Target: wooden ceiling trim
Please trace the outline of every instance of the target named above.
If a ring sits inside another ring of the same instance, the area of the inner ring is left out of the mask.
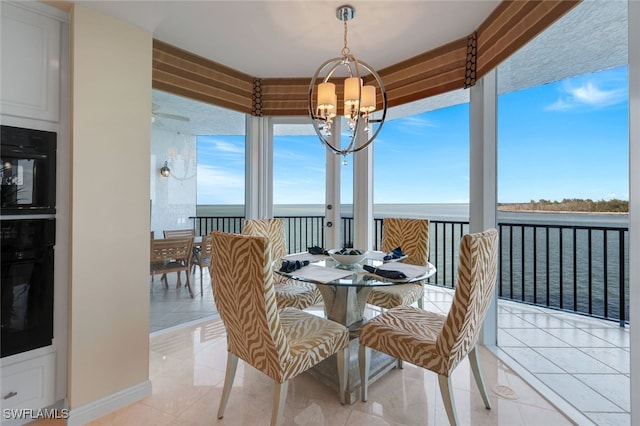
[[[177,58],[168,58],[162,54],[154,55],[153,64],[155,68],[163,69],[167,72],[187,78],[192,78],[212,86],[225,86],[231,88],[230,90],[240,93],[252,93],[252,82],[241,80],[225,74],[221,73],[216,70],[208,69],[193,63]]]
[[[230,68],[157,40],[153,40],[153,77],[152,84],[154,88],[166,90],[171,87],[170,92],[198,100],[208,99],[209,103],[251,113],[253,87],[253,78]]]
[[[448,70],[466,63],[466,37],[453,42],[386,68],[378,71],[385,85],[391,87],[405,80],[411,81],[417,78],[439,72],[439,70]]]
[[[162,52],[171,57],[181,59],[198,65],[205,69],[215,70],[224,75],[226,75],[238,80],[248,82],[252,81],[253,77],[247,74],[238,71],[224,65],[189,52],[158,40],[154,39],[153,42],[153,47],[154,53]]]
[[[431,76],[430,78],[416,81],[402,86],[392,91],[387,91],[388,105],[390,107],[397,106],[454,90],[463,89],[462,81],[464,81],[465,69],[453,69],[443,73]]]
[[[156,89],[194,100],[229,109],[238,112],[247,114],[251,114],[251,108],[244,108],[238,105],[230,103],[231,102],[222,101],[218,98],[213,98],[202,92],[192,91],[180,86],[176,86],[163,82],[159,82],[153,87]]]
[[[251,94],[253,87],[240,87],[236,85],[227,83],[228,80],[222,79],[218,80],[204,74],[174,65],[153,60],[153,71],[162,71],[164,75],[175,76],[187,81],[191,81],[227,92],[245,97]]]
[[[199,100],[206,99],[208,103],[228,107],[235,110],[247,113],[251,113],[252,105],[252,99],[243,95],[234,93],[207,85],[200,83],[196,81],[178,76],[155,69],[152,73],[152,87],[163,91],[169,88],[174,88],[168,92],[184,96],[189,93],[188,98]],[[215,100],[215,102],[210,101]]]
[[[478,39],[477,78],[481,77],[494,68],[578,4],[580,0],[546,0],[525,2],[513,1],[504,1],[496,9],[478,29]]]
[[[264,115],[273,116],[302,116],[308,114],[308,90],[311,79],[301,78],[294,78],[290,79],[280,78],[263,79],[263,111]]]

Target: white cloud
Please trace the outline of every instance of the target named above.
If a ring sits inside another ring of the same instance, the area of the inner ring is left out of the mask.
[[[199,165],[198,170],[198,204],[244,204],[244,172],[241,168],[238,172],[207,165]]]
[[[434,128],[439,127],[434,122],[423,117],[419,116],[414,116],[410,117],[405,117],[400,119],[403,125],[409,127],[418,129],[428,127]]]
[[[619,104],[627,99],[627,92],[626,88],[621,87],[609,89],[601,89],[591,79],[576,87],[571,87],[565,84],[563,88],[564,96],[562,96],[553,103],[545,108],[547,111],[564,111],[584,107],[589,107],[597,109]]]
[[[244,147],[242,146],[237,146],[237,145],[220,140],[215,140],[214,143],[214,149],[219,151],[235,153],[244,154]]]

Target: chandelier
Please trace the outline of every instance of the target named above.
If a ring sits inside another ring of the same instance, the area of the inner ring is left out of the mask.
[[[344,46],[341,52],[342,56],[330,59],[325,62],[316,70],[309,87],[309,98],[308,102],[309,114],[315,131],[323,144],[331,151],[336,154],[345,156],[363,149],[370,145],[379,133],[385,120],[387,109],[387,102],[385,89],[381,78],[374,69],[351,53],[347,41],[347,22],[355,16],[355,9],[351,6],[345,5],[337,8],[336,13],[337,18],[344,22]],[[342,94],[342,113],[348,122],[348,143],[344,148],[340,142],[335,143],[332,134],[334,130],[334,119],[339,113],[338,94]],[[382,107],[381,118],[375,119],[371,114],[377,110],[377,90],[379,90],[382,100]],[[336,91],[336,85],[338,77],[344,77],[343,89]],[[347,164],[345,159],[342,164]]]

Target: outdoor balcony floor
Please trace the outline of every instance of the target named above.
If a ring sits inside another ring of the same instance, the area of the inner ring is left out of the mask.
[[[509,409],[494,417],[495,407],[486,415],[472,380],[460,379],[459,385],[466,389],[467,399],[459,407],[461,419],[473,417],[472,424],[483,424],[489,418],[497,424],[560,424],[544,417],[558,408],[578,424],[617,425],[630,425],[629,364],[629,330],[621,328],[616,323],[509,301],[500,300],[498,304],[498,339],[501,346],[482,351],[485,376],[493,400],[499,401],[498,407],[516,405],[518,414],[505,414]],[[176,288],[175,274],[170,274],[168,289],[157,277],[151,284],[151,320],[152,372],[154,368],[154,346],[175,339],[203,348],[208,345],[203,340],[197,344],[193,334],[212,328],[223,333],[213,301],[209,279],[205,269],[204,286],[204,297],[200,294],[199,271],[191,276],[195,297],[191,300],[185,287]],[[386,390],[396,386],[405,386],[408,381],[419,380],[427,417],[414,417],[413,421],[425,421],[429,424],[439,424],[435,419],[442,419],[442,403],[434,374],[413,368],[390,373]],[[412,421],[388,418],[383,413],[390,408],[380,401],[379,406],[368,402],[365,412],[355,406],[338,408],[350,410],[352,414],[344,414],[351,424],[359,424],[357,418],[364,424],[379,416],[380,424]],[[425,293],[425,309],[447,312],[454,293],[450,290],[427,285]],[[517,399],[498,397],[494,387],[505,384],[519,395]],[[211,351],[224,369],[224,338]],[[527,408],[542,406],[544,415],[525,415]],[[304,403],[295,397],[296,408],[289,409],[289,415],[304,413],[298,405]],[[524,382],[532,384],[547,399],[542,403],[538,394]],[[466,361],[463,369],[453,374],[468,378]],[[332,405],[331,397],[321,401],[319,411],[325,411],[324,403]],[[250,378],[266,386],[258,373],[252,373]],[[315,313],[322,315],[322,308],[318,306],[309,309]],[[218,402],[217,395],[208,402],[215,408]],[[270,403],[271,393],[267,392],[264,403]],[[397,404],[419,403],[413,400]],[[472,396],[470,406],[468,398],[469,391]],[[371,309],[370,315],[376,315],[375,309]],[[499,356],[497,360],[491,352]]]

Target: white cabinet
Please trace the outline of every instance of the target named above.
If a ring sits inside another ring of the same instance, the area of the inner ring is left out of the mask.
[[[2,67],[0,93],[2,115],[13,116],[53,122],[59,122],[60,53],[60,37],[61,25],[60,21],[24,8],[17,4],[1,2],[1,62]]]
[[[58,152],[57,175],[58,182],[68,182],[68,120],[69,21],[67,13],[38,1],[14,1],[0,0],[0,124],[58,132]],[[52,345],[5,357],[0,359],[0,402],[2,426],[24,424],[29,419],[8,417],[5,409],[26,410],[37,410],[52,406],[63,406],[67,394],[66,369],[67,360],[66,345],[66,308],[68,275],[66,269],[66,259],[56,256],[54,323],[54,339]],[[57,219],[59,223],[66,223],[68,196],[65,191],[58,190],[59,215],[63,215],[64,219]],[[63,252],[69,247],[65,228],[57,228],[57,249]]]
[[[55,402],[55,353],[50,353],[45,355],[8,365],[3,365],[1,375],[2,380],[1,387],[2,406],[3,410],[8,409],[35,409],[48,406]]]

